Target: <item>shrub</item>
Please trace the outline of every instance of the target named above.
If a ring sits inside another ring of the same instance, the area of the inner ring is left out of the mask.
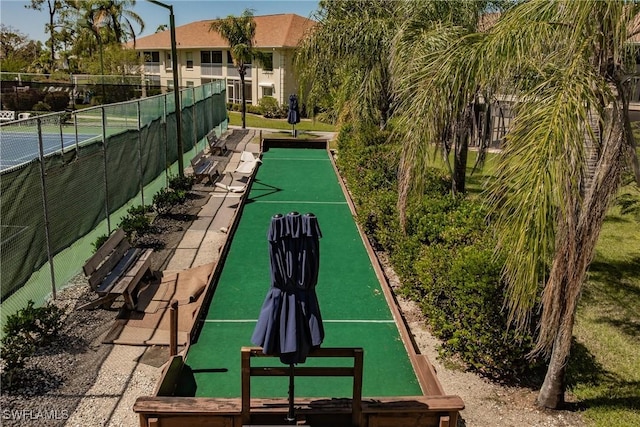
[[[52,111],[64,111],[68,106],[70,101],[69,94],[63,91],[58,92],[49,92],[44,96],[44,102],[50,106]]]
[[[533,329],[520,333],[516,329],[508,327],[506,316],[502,310],[505,287],[501,280],[501,261],[495,259],[492,248],[488,240],[480,244],[463,247],[447,247],[441,244],[427,246],[416,266],[421,287],[422,307],[436,336],[444,341],[441,351],[446,355],[456,355],[473,370],[491,378],[513,380],[536,369],[539,361],[526,359],[533,346]]]
[[[63,322],[63,310],[53,305],[48,305],[36,308],[33,301],[29,300],[26,307],[9,316],[3,328],[4,337],[2,339],[2,359],[4,363],[4,374],[10,387],[14,374],[22,369],[29,357],[33,355],[38,347],[48,344],[57,337]]]
[[[31,111],[35,105],[41,102],[44,97],[43,93],[40,90],[31,88],[27,90],[20,90],[16,92],[3,92],[2,97],[2,101],[3,107],[9,110],[22,111]]]
[[[154,195],[153,200],[153,206],[155,211],[160,215],[169,213],[172,207],[179,204],[184,202],[186,198],[186,192],[182,190],[174,191],[171,189],[163,189]]]
[[[266,96],[259,99],[259,106],[261,109],[261,114],[266,118],[274,118],[281,119],[287,117],[287,107],[283,105],[279,105],[277,100],[272,97]]]
[[[146,214],[149,210],[149,208],[141,205],[130,207],[127,212],[128,214],[120,221],[119,226],[126,234],[130,241],[136,238],[150,232],[152,228],[151,225],[151,221]]]
[[[526,359],[532,347],[534,331],[530,330],[520,333],[507,326],[506,313],[502,310],[505,286],[501,279],[502,260],[494,258],[495,242],[488,231],[487,211],[478,203],[450,193],[450,179],[441,170],[429,169],[422,171],[424,191],[423,196],[414,196],[406,206],[406,228],[401,230],[397,208],[397,177],[400,147],[392,139],[392,130],[381,131],[375,127],[358,127],[348,124],[343,126],[338,136],[337,164],[348,185],[358,211],[358,220],[374,245],[388,252],[393,268],[402,280],[401,292],[419,303],[428,320],[433,333],[442,340],[442,354],[459,358],[471,369],[493,378],[514,379],[537,368],[537,361]]]
[[[169,182],[169,187],[176,191],[189,191],[192,187],[196,179],[194,175],[190,176],[181,176],[183,177],[178,176],[170,177]]]

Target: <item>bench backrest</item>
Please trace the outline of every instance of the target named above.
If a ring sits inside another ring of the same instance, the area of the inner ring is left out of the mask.
[[[90,286],[95,290],[106,276],[118,263],[131,246],[123,229],[120,228],[107,239],[107,240],[85,264],[83,267],[84,274],[88,277]]]
[[[208,134],[207,135],[206,137],[209,145],[212,146],[218,143],[219,140],[217,136],[214,131],[213,131]]]
[[[195,167],[199,165],[202,162],[206,160],[206,157],[203,151],[199,151],[190,161],[192,166]]]
[[[209,147],[209,151],[213,154],[219,151],[221,155],[227,150],[226,146],[225,141],[218,138],[216,134],[212,130],[207,136],[207,140]]]

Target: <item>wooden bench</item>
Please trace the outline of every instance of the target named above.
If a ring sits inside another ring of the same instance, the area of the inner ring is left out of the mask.
[[[206,136],[209,147],[210,154],[215,155],[221,155],[219,156],[225,155],[228,151],[226,145],[225,140],[219,139],[215,133],[215,131],[212,131]]]
[[[200,151],[195,157],[191,159],[191,165],[193,169],[193,172],[196,178],[199,182],[208,177],[212,185],[215,181],[218,174],[219,176],[218,166],[219,162],[211,157],[204,154],[204,151]]]
[[[137,299],[135,291],[143,276],[150,271],[150,256],[153,250],[132,247],[127,238],[124,230],[118,228],[85,264],[83,268],[84,273],[88,280],[91,287],[100,297],[96,300],[78,307],[82,309],[94,308],[100,306],[108,308],[118,296],[123,296],[127,307],[132,310],[136,309]]]

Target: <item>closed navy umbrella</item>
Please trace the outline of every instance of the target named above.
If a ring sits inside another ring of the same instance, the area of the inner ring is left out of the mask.
[[[287,119],[288,123],[293,126],[293,136],[295,136],[295,124],[300,123],[300,116],[299,112],[298,99],[295,94],[291,94],[289,98],[288,112]]]
[[[293,408],[293,364],[304,363],[311,348],[319,347],[325,337],[319,305],[315,289],[318,279],[320,250],[319,239],[322,235],[316,216],[312,214],[301,215],[295,211],[284,216],[278,213],[272,217],[267,236],[269,244],[271,279],[271,285],[264,302],[251,340],[253,344],[261,346],[265,354],[278,355],[282,363],[289,364],[291,369],[289,397],[289,421],[294,421]]]

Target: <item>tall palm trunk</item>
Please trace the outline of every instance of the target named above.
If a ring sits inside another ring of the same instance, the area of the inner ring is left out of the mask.
[[[242,108],[242,129],[246,129],[246,107],[245,84],[245,78],[246,70],[244,65],[240,65],[238,69],[241,81],[241,86]]]
[[[625,140],[626,142],[623,112],[617,109],[611,112],[611,127],[603,137],[599,156],[594,173],[589,180],[583,202],[578,197],[567,202],[565,215],[558,231],[557,246],[548,284],[543,294],[543,310],[540,334],[542,338],[539,342],[553,342],[551,358],[542,388],[539,393],[537,401],[539,405],[549,408],[559,408],[564,404],[565,380],[565,368],[572,342],[572,333],[577,305],[589,264],[593,257],[596,243],[603,224],[608,205],[618,186],[623,161]]]

